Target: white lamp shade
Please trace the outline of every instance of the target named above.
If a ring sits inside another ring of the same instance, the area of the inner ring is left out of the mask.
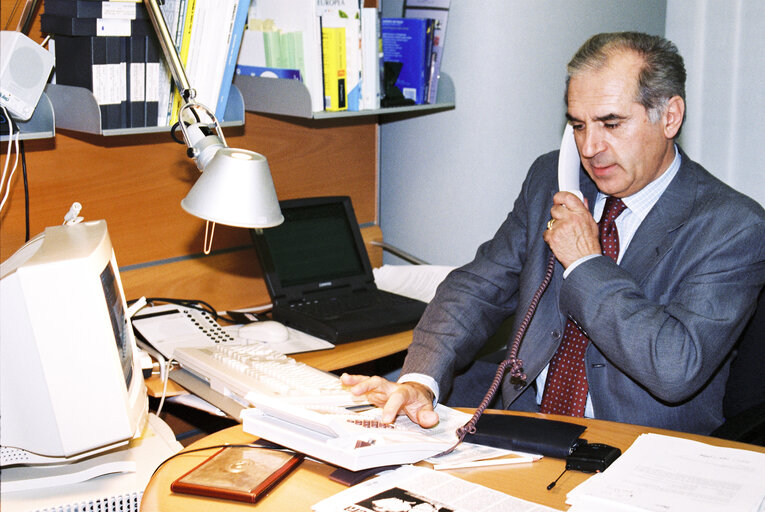
[[[251,151],[231,148],[220,148],[212,159],[188,194],[181,202],[182,208],[193,215],[215,223],[246,228],[266,228],[276,226],[282,223],[284,218],[281,212],[267,161],[263,155]]]

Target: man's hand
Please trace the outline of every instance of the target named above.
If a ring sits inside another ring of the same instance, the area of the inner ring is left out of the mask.
[[[340,379],[344,385],[351,386],[351,392],[355,395],[365,395],[372,404],[382,408],[382,420],[385,424],[394,422],[397,415],[403,412],[412,421],[426,429],[435,426],[439,420],[438,416],[433,409],[433,392],[422,384],[411,382],[397,384],[378,376],[371,377],[360,375],[343,374]]]
[[[544,231],[543,236],[556,257],[565,268],[584,256],[595,254],[602,254],[598,237],[598,227],[587,206],[586,199],[584,203],[576,196],[568,192],[562,191],[555,194],[553,198],[554,204],[551,209],[552,227]]]

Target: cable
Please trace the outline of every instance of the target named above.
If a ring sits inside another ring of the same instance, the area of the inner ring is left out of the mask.
[[[22,173],[24,189],[25,209],[25,242],[29,241],[30,237],[30,211],[29,192],[27,171],[25,154],[24,141],[20,141],[22,168]]]
[[[196,300],[156,297],[147,297],[145,302],[152,304],[155,302],[164,302],[207,312],[217,320],[220,316],[213,306],[202,300],[194,299]],[[137,299],[127,301],[128,305],[134,303]]]
[[[169,359],[159,363],[160,365],[164,364],[164,371],[160,372],[163,385],[160,401],[158,405],[156,414],[159,418],[164,404],[167,392],[167,387],[169,379],[169,372],[171,368],[173,360]]]
[[[456,430],[458,441],[452,447],[437,455],[445,455],[451,453],[464,439],[467,434],[476,434],[476,425],[482,414],[491,402],[496,392],[500,387],[506,369],[510,366],[510,376],[525,382],[527,377],[523,370],[523,361],[517,357],[521,342],[528,326],[536,310],[538,303],[552,279],[556,258],[552,253],[548,260],[545,276],[531,300],[523,319],[518,328],[506,359],[499,364],[492,382],[482,401],[469,421]]]
[[[186,145],[185,141],[178,137],[177,133],[179,128],[180,128],[180,121],[179,121],[174,124],[173,125],[170,130],[170,134],[172,138],[175,142],[179,144]]]
[[[4,113],[5,117],[8,121],[9,131],[8,149],[2,173],[0,177],[0,193],[2,193],[3,183],[5,183],[5,192],[1,201],[0,202],[0,214],[10,193],[11,184],[13,176],[18,165],[19,149],[19,140],[20,132],[17,130],[14,137],[13,124],[10,116],[6,108],[3,105],[2,109]],[[12,147],[15,147],[16,151],[16,156],[13,167],[8,176],[8,166],[10,162]]]

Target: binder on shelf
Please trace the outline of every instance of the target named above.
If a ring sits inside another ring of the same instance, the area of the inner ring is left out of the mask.
[[[50,15],[84,18],[141,19],[148,19],[148,14],[142,3],[118,1],[70,0],[44,0],[44,13]]]
[[[76,37],[57,35],[55,41],[56,65],[56,78],[57,84],[84,88],[92,92],[100,111],[101,117],[101,125],[106,127],[108,123],[109,112],[107,102],[109,98],[106,81],[108,74],[106,70],[107,63],[106,44],[106,38],[96,36],[84,37]]]
[[[145,58],[146,66],[146,77],[145,81],[146,87],[145,94],[146,116],[146,126],[166,126],[170,94],[170,83],[167,76],[161,68],[160,64],[161,60],[161,47],[155,35],[149,35],[146,39],[146,54]],[[162,112],[160,122],[160,104],[164,105]],[[162,94],[161,89],[165,90],[165,94]]]
[[[133,35],[147,35],[153,32],[153,28],[149,19],[140,19],[98,18],[79,18],[64,16],[60,16],[43,13],[41,17],[41,31],[48,34],[75,36],[116,36],[127,37]]]
[[[146,126],[146,70],[147,62],[146,43],[149,36],[134,36],[129,39],[129,60],[127,70],[128,76],[127,83],[128,89],[129,123],[129,127],[141,127]]]
[[[401,92],[404,98],[418,104],[426,103],[425,98],[427,78],[430,69],[432,44],[434,21],[430,19],[406,18],[381,18],[381,33],[383,48],[383,57],[385,65],[385,73],[399,71],[394,82],[393,77],[385,76],[386,96],[390,96],[388,88],[392,85]]]
[[[127,49],[129,38],[121,37],[105,37],[106,44],[107,76],[105,85],[108,91],[109,98],[106,102],[108,111],[107,122],[104,126],[104,129],[129,128],[127,97]]]

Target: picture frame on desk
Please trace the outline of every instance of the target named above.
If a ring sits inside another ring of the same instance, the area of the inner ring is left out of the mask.
[[[174,481],[171,485],[171,491],[175,492],[220,498],[251,503],[255,503],[261,499],[302,462],[304,455],[270,448],[232,446],[223,448],[197,466]]]

